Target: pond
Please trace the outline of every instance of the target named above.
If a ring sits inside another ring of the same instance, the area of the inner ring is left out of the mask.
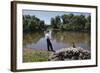
[[[52,31],[50,34],[52,38],[52,40],[51,40],[54,50],[59,50],[57,49],[72,47],[72,42],[74,42],[77,47],[81,47],[85,49],[90,50],[91,47],[90,46],[91,41],[90,34],[85,32],[78,32],[64,31]],[[24,34],[23,37],[23,48],[39,49],[47,50],[47,45],[44,32],[35,32],[28,34]]]

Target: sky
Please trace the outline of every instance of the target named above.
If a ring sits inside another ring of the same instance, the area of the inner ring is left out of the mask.
[[[23,10],[22,13],[24,15],[28,15],[33,16],[33,15],[37,17],[41,20],[44,20],[45,22],[45,24],[49,25],[50,23],[51,18],[56,16],[59,15],[57,16],[62,16],[64,14],[71,14],[71,13],[75,15],[83,15],[87,16],[91,14],[89,13],[84,13],[74,12],[70,12],[56,11],[46,11],[32,10]]]

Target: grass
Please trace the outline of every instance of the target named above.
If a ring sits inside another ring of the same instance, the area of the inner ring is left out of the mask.
[[[48,61],[48,55],[49,55],[48,51],[44,50],[30,49],[23,49],[23,62],[39,62]]]

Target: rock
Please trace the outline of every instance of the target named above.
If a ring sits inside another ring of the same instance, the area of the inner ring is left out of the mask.
[[[49,60],[52,61],[57,61],[70,60],[79,60],[90,59],[91,57],[90,51],[86,50],[85,50],[82,48],[79,47],[75,48],[72,47],[68,48],[64,48],[60,49],[55,52],[49,53]]]

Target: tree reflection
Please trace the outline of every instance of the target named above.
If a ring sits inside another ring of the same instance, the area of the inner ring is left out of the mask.
[[[41,31],[37,32],[39,31],[36,32],[23,34],[23,45],[31,44],[32,43],[36,43],[44,36],[43,32],[39,32]]]
[[[60,31],[53,31],[52,34],[53,39],[56,39],[57,43],[58,42],[70,43],[75,42],[76,44],[79,43],[86,43],[86,44],[90,43],[90,34],[89,33],[81,32],[74,32]]]

